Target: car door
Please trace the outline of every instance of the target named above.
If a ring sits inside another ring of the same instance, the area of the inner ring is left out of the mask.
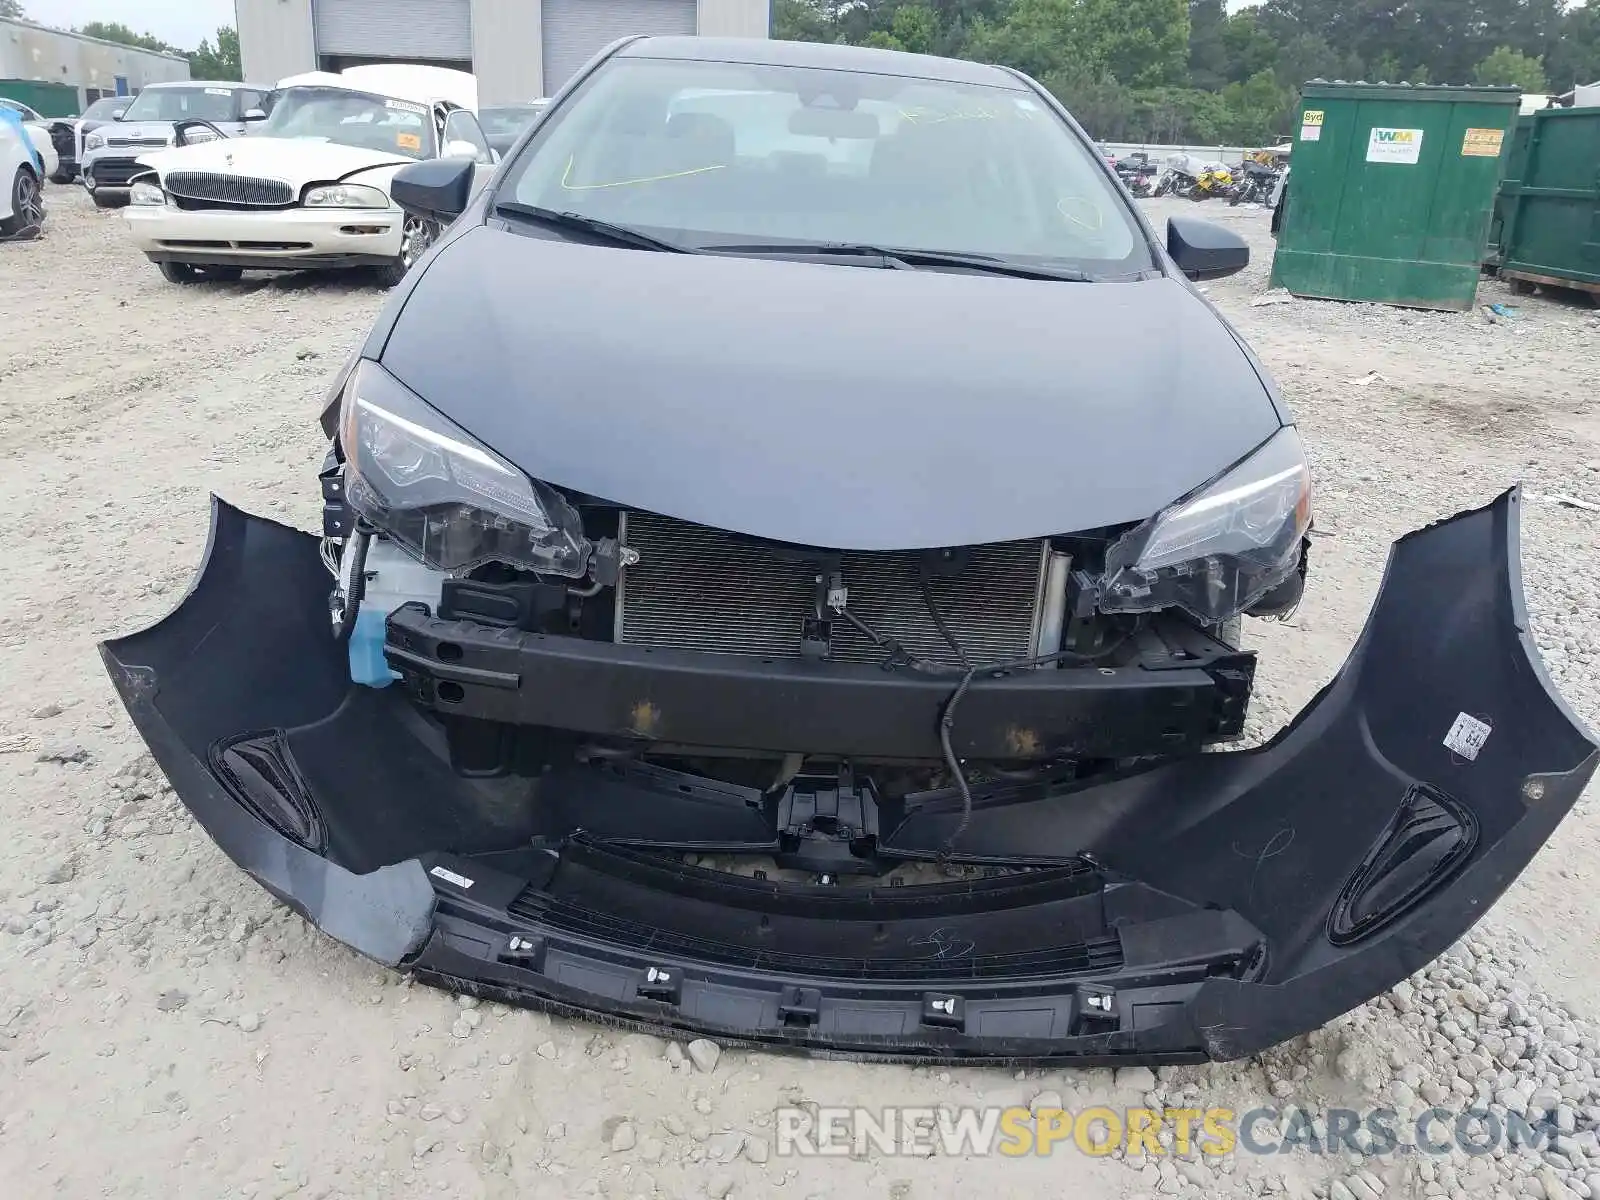
[[[474,165],[474,194],[487,184],[496,170],[497,156],[491,148],[474,114],[466,109],[453,109],[447,115],[444,127],[443,156],[457,155],[472,158]]]

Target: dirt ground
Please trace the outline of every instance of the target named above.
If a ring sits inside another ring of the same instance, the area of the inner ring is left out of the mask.
[[[47,237],[0,250],[0,800],[8,835],[0,844],[0,1177],[11,1196],[164,1197],[861,1196],[897,1200],[937,1196],[1330,1194],[1327,1164],[1230,1162],[1177,1171],[1066,1152],[1049,1159],[775,1158],[769,1150],[777,1104],[1026,1104],[1044,1090],[1068,1102],[1139,1103],[1157,1082],[1146,1072],[927,1071],[724,1051],[711,1072],[672,1063],[664,1041],[492,1006],[477,1010],[362,961],[285,912],[219,853],[163,787],[101,669],[95,642],[152,624],[181,597],[206,541],[207,492],[312,529],[320,517],[314,474],[324,448],[315,420],[329,374],[364,333],[385,296],[364,278],[250,276],[237,285],[171,286],[127,244],[119,214],[93,210],[79,190],[52,187]],[[1526,483],[1525,581],[1553,676],[1581,715],[1600,724],[1600,526],[1592,507],[1600,498],[1600,311],[1485,285],[1481,300],[1515,305],[1516,315],[1437,314],[1299,301],[1261,304],[1272,245],[1262,211],[1158,201],[1151,214],[1205,213],[1251,238],[1257,264],[1209,292],[1276,374],[1314,455],[1318,531],[1309,597],[1287,625],[1246,625],[1263,658],[1256,731],[1275,729],[1333,673],[1360,629],[1392,537]],[[1522,947],[1529,985],[1586,1016],[1600,1010],[1600,895],[1584,884],[1600,855],[1593,791],[1485,924]],[[1305,1095],[1334,1095],[1333,1053],[1313,1038],[1269,1063],[1160,1073],[1164,1094],[1239,1106],[1286,1077]],[[1426,1191],[1418,1176],[1389,1175],[1392,1197]]]

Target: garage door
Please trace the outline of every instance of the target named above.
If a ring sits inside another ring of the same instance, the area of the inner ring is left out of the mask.
[[[620,37],[637,34],[662,35],[694,35],[697,31],[697,0],[543,0],[543,50],[545,94],[554,95],[597,51]]]
[[[316,50],[319,56],[437,60],[471,60],[471,0],[312,0]]]

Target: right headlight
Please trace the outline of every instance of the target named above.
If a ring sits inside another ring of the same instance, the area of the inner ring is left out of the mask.
[[[104,136],[98,132],[90,132],[85,136],[84,145],[86,150],[93,150],[102,148],[106,145]]]
[[[1225,475],[1127,534],[1108,549],[1098,606],[1102,611],[1131,613],[1181,607],[1206,624],[1215,624],[1251,607],[1292,576],[1299,566],[1303,540],[1310,528],[1310,476],[1298,433],[1288,426]]]
[[[152,206],[164,205],[166,198],[162,188],[157,184],[149,180],[137,180],[132,183],[130,189],[130,201],[133,205]]]
[[[380,209],[389,208],[389,198],[381,189],[367,185],[337,184],[312,186],[305,194],[303,205],[307,207],[330,207],[335,208]]]
[[[591,549],[576,511],[555,489],[533,480],[445,418],[373,360],[362,359],[347,379],[342,400],[340,443],[345,456],[346,498],[356,512],[431,568],[455,573],[495,560],[536,573],[575,578],[586,574]]]

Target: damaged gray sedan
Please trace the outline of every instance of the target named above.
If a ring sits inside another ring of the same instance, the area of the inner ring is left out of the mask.
[[[471,162],[442,160],[402,168],[392,194],[410,213],[450,225],[331,384],[320,537],[214,503],[207,557],[191,593],[166,620],[102,648],[113,681],[179,796],[227,853],[288,905],[360,952],[450,988],[651,1029],[866,1057],[1107,1063],[1238,1058],[1315,1027],[1405,978],[1465,932],[1517,875],[1573,804],[1596,767],[1596,743],[1551,688],[1532,644],[1517,571],[1517,491],[1400,540],[1365,631],[1336,679],[1269,745],[1237,751],[1256,667],[1240,621],[1291,612],[1307,585],[1311,482],[1299,435],[1263,368],[1193,284],[1246,266],[1244,243],[1193,219],[1152,232],[1083,132],[1043,88],[1006,69],[874,50],[752,40],[645,38],[617,42],[578,75],[484,191],[473,192]]]

